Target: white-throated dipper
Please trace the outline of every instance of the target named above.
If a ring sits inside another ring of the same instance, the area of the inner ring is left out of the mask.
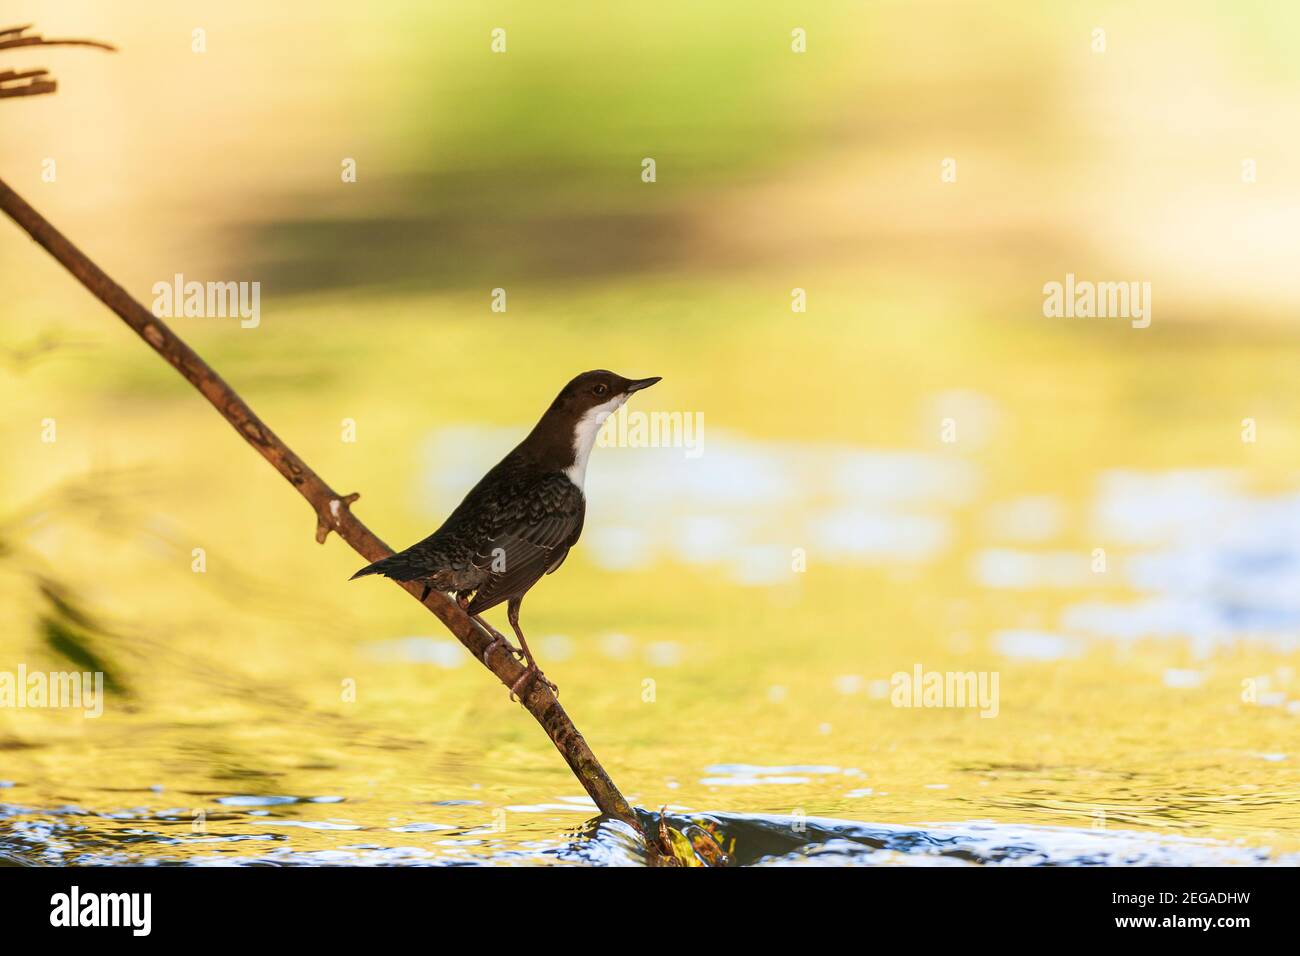
[[[522,648],[528,668],[510,690],[517,697],[540,673],[518,622],[522,598],[543,575],[557,570],[581,534],[585,511],[584,481],[587,463],[602,423],[635,392],[661,381],[659,377],[631,380],[602,369],[579,374],[563,388],[528,436],[478,482],[436,532],[412,546],[359,570],[352,579],[377,573],[398,581],[425,581],[424,598],[433,589],[453,593],[458,605],[494,636],[483,655],[485,661],[500,643],[517,656],[521,653],[477,615],[506,601],[508,618]]]

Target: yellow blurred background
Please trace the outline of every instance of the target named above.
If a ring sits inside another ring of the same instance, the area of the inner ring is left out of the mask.
[[[0,175],[143,303],[171,277],[261,283],[261,324],[182,317],[170,322],[336,490],[362,492],[355,511],[394,547],[427,535],[575,373],[592,367],[665,378],[630,407],[704,415],[703,449],[600,447],[592,458],[585,538],[528,600],[529,638],[573,718],[627,796],[640,805],[913,824],[984,822],[1213,841],[1272,856],[1297,852],[1297,722],[1300,718],[1300,385],[1297,378],[1300,9],[1291,4],[664,3],[645,5],[499,3],[12,3],[1,23],[115,43],[120,53],[40,47],[0,53],[0,66],[50,68],[59,93],[0,104]],[[107,859],[525,859],[591,813],[545,736],[423,611],[390,585],[345,581],[361,562],[338,540],[315,546],[311,510],[168,368],[13,224],[0,224],[0,402],[0,669],[101,666],[115,683],[102,719],[0,708],[0,793],[18,856]],[[1000,674],[1000,713],[891,707],[889,678],[915,667]],[[1043,317],[1043,285],[1066,277],[1152,284],[1152,323]],[[69,804],[93,815],[78,838],[63,833]]]

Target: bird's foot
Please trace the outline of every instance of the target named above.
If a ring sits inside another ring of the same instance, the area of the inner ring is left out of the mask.
[[[525,659],[522,650],[510,643],[504,636],[497,632],[493,631],[493,638],[485,648],[482,654],[482,660],[485,665],[489,664],[489,660],[492,653],[499,646],[511,654],[517,659],[521,661]]]
[[[539,680],[551,689],[552,693],[558,697],[559,691],[558,686],[548,679],[538,668],[535,663],[529,665],[519,679],[512,685],[510,697],[511,701],[518,701],[531,685],[534,680]]]

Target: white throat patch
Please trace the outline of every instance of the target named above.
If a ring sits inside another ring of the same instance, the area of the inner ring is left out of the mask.
[[[606,420],[625,403],[629,395],[623,394],[589,410],[577,424],[575,428],[573,444],[575,457],[574,464],[564,471],[579,490],[583,490],[587,463],[601,427]]]

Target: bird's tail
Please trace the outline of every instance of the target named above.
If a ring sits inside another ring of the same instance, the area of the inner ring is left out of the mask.
[[[361,577],[378,574],[394,580],[409,581],[428,576],[428,571],[417,566],[406,552],[399,552],[375,562],[361,569],[351,576],[350,581]]]

